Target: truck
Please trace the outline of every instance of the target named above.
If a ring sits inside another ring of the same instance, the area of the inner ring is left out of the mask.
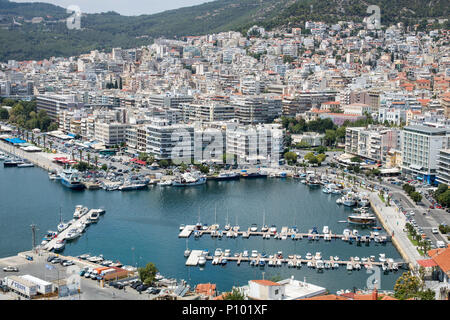
[[[31,275],[24,275],[20,277],[32,283],[34,283],[37,287],[37,292],[41,294],[48,294],[53,292],[53,284],[51,283],[35,277]]]
[[[6,278],[6,282],[9,289],[20,294],[21,295],[29,299],[30,299],[37,294],[37,285],[29,281],[18,276],[9,276]]]

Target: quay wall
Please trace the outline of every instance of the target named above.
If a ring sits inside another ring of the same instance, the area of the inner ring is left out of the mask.
[[[380,221],[383,227],[391,237],[393,245],[394,245],[399,252],[403,259],[408,263],[411,270],[414,270],[414,265],[409,256],[405,251],[395,236],[396,235],[392,236],[392,231],[390,227],[385,220],[386,219],[378,208],[377,206],[372,199],[370,199],[370,203],[373,210]],[[416,250],[415,247],[414,250]]]
[[[35,165],[49,171],[52,170],[57,170],[61,168],[58,165],[52,162],[52,157],[62,156],[57,154],[43,154],[43,152],[26,152],[14,146],[3,141],[0,141],[0,150],[9,153],[14,153],[16,155],[29,161]],[[48,157],[45,156],[48,155]]]

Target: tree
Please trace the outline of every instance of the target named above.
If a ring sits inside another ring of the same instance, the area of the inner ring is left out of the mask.
[[[440,194],[438,198],[437,199],[440,204],[445,206],[448,207],[450,206],[450,190],[448,190],[441,194]]]
[[[140,279],[143,283],[147,285],[151,285],[155,279],[158,270],[154,264],[152,263],[147,263],[147,265],[146,266],[142,268],[138,268],[138,271]]]
[[[225,293],[223,297],[224,300],[245,300],[245,296],[243,292],[237,288],[233,288],[231,292]]]
[[[95,169],[97,170],[98,166],[97,165],[98,161],[98,157],[96,154],[94,158]]]
[[[336,131],[331,129],[329,129],[325,131],[325,138],[324,136],[325,143],[327,146],[331,146],[335,144],[336,140]]]
[[[411,198],[416,204],[422,200],[422,195],[420,193],[416,192],[412,192],[411,194],[410,192],[410,196]]]
[[[108,170],[108,167],[105,162],[103,165],[102,163],[102,170],[104,171]]]
[[[9,114],[8,110],[4,108],[0,108],[0,119],[3,120],[8,120],[9,118]]]
[[[291,165],[296,163],[297,161],[298,155],[294,152],[287,152],[284,154],[284,158],[290,165],[291,163]]]
[[[319,164],[321,164],[324,160],[325,162],[326,157],[326,154],[320,153],[322,154],[318,154],[316,157]]]
[[[394,297],[400,300],[404,300],[413,298],[423,300],[434,300],[434,292],[429,289],[427,290],[423,290],[424,286],[423,281],[418,277],[413,275],[408,272],[404,272],[397,280],[394,289]]]

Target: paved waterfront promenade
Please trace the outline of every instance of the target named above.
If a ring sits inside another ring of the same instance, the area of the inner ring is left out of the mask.
[[[0,150],[10,153],[14,153],[16,155],[20,157],[28,160],[34,164],[46,170],[59,170],[62,168],[55,163],[52,162],[54,157],[68,157],[68,155],[59,153],[53,154],[55,153],[37,152],[26,152],[17,147],[2,141],[0,141]]]
[[[406,223],[406,217],[395,208],[391,206],[387,207],[381,200],[376,192],[372,192],[369,197],[373,208],[387,232],[392,236],[392,242],[397,248],[404,259],[409,263],[411,268],[419,267],[418,266],[417,260],[424,259],[418,252],[415,246],[411,242],[404,231]]]

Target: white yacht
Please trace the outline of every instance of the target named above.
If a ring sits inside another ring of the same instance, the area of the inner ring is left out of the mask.
[[[223,253],[221,248],[217,248],[215,251],[214,256],[217,257],[221,256],[222,254]]]
[[[53,250],[55,251],[53,252],[58,252],[63,250],[65,247],[65,240],[58,240],[55,244]]]
[[[202,255],[202,257],[201,255],[198,261],[198,263],[200,266],[204,266],[206,264],[206,260],[205,256]]]
[[[352,263],[348,262],[346,268],[346,269],[350,271],[353,270],[353,266]]]
[[[94,223],[97,222],[98,222],[99,218],[99,214],[100,215],[98,211],[94,210],[92,211],[91,212],[91,213],[89,217],[89,220]]]
[[[249,255],[248,250],[244,250],[242,257],[243,256],[244,257],[248,257]]]
[[[321,257],[321,252],[316,252],[314,257],[316,261],[317,260],[321,260],[322,256]]]
[[[324,235],[325,234],[328,234],[329,232],[329,227],[328,226],[324,226],[322,231]]]
[[[309,252],[308,252],[305,257],[307,260],[311,260],[312,258],[312,254]]]
[[[252,250],[251,256],[252,258],[256,258],[258,255],[258,251],[256,250]]]

